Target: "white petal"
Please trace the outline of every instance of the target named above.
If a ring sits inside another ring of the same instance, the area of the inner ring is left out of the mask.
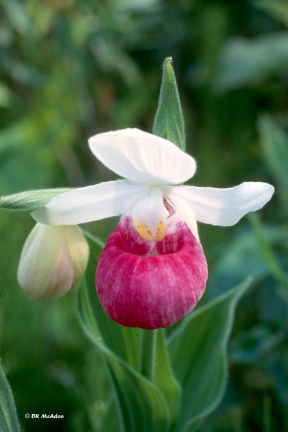
[[[154,135],[135,129],[125,129],[96,135],[89,139],[89,143],[91,150],[98,159],[107,167],[119,175],[130,180],[152,184],[178,184],[186,181],[193,176],[196,170],[196,164],[194,159],[169,141]]]
[[[117,180],[98,184],[98,185],[81,188],[59,195],[51,200],[46,206],[32,213],[32,217],[38,222],[49,225],[74,225],[120,215],[124,212],[132,208],[138,200],[148,195],[150,191],[150,187],[146,185],[134,183],[126,180]]]
[[[230,226],[235,224],[247,213],[258,210],[264,206],[271,198],[274,192],[274,187],[266,183],[258,182],[246,182],[235,187],[222,189],[206,187],[180,186],[171,188],[167,196],[171,202],[176,208],[184,202],[189,206],[191,212],[197,221],[209,224],[221,226]]]
[[[163,202],[163,192],[160,188],[154,187],[149,195],[137,202],[132,211],[132,216],[134,225],[139,235],[147,241],[161,241],[165,237],[166,227],[166,219],[170,213],[166,209]]]

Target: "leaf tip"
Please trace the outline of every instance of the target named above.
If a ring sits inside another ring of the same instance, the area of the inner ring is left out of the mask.
[[[174,77],[174,70],[172,64],[173,60],[172,57],[166,57],[163,63],[163,67],[162,65],[163,71],[163,80],[165,76],[167,78],[171,81]]]
[[[171,56],[167,56],[169,57],[166,57],[163,63],[163,67],[164,69],[167,65],[169,68],[169,64],[171,67],[173,60]]]

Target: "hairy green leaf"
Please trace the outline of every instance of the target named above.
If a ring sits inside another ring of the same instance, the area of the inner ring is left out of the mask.
[[[169,57],[164,60],[163,69],[162,81],[158,106],[153,127],[153,133],[172,142],[184,151],[185,149],[185,132],[183,116],[176,80],[172,64],[172,58]]]

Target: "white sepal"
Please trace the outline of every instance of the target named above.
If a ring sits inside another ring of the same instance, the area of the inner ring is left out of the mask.
[[[230,226],[235,224],[247,213],[258,210],[264,206],[271,198],[274,192],[274,187],[266,183],[258,182],[245,182],[235,187],[222,189],[207,187],[181,186],[173,187],[169,190],[168,196],[169,200],[177,206],[177,202],[184,201],[189,205],[191,211],[197,221],[208,224],[222,226]]]
[[[127,179],[138,182],[152,184],[178,184],[186,181],[192,177],[196,170],[196,163],[194,159],[168,140],[159,137],[136,129],[127,129],[95,135],[89,139],[89,143],[92,153],[106,166],[119,175]]]
[[[135,183],[125,180],[118,180],[81,188],[59,195],[51,200],[45,207],[35,211],[30,215],[38,222],[49,225],[75,225],[119,215],[133,207],[138,200],[148,195],[151,189],[149,185]]]

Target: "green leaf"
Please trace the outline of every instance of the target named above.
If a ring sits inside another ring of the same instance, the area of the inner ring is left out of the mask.
[[[0,197],[0,208],[11,210],[26,211],[31,212],[35,210],[45,206],[50,200],[60,194],[70,191],[72,189],[66,188],[57,188],[55,189],[50,189],[36,190],[26,191],[10,195]]]
[[[160,390],[152,383],[137,372],[140,366],[140,329],[126,328],[112,321],[105,313],[97,298],[95,287],[95,276],[96,266],[102,247],[100,243],[91,236],[86,236],[90,247],[90,255],[88,267],[85,275],[81,282],[78,292],[78,311],[80,322],[84,331],[89,338],[103,354],[106,358],[109,374],[116,394],[120,425],[123,432],[164,432],[169,430],[170,417],[168,407]]]
[[[227,356],[226,351],[228,339],[232,326],[236,304],[250,284],[250,278],[237,287],[198,310],[185,319],[180,327],[172,335],[168,346],[174,371],[182,387],[182,404],[176,428],[176,432],[192,432],[203,417],[208,415],[219,403],[224,393],[227,376]]]
[[[168,432],[170,419],[168,408],[162,394],[155,385],[129,367],[127,364],[120,361],[111,353],[106,353],[106,357],[108,361],[111,379],[114,385],[115,391],[118,397],[118,403],[121,410],[121,423],[123,427],[123,432]]]
[[[0,362],[0,418],[1,432],[20,432],[20,428],[17,415],[15,404],[12,391],[3,371]]]
[[[260,135],[260,142],[262,146],[268,167],[269,167],[278,184],[283,205],[284,205],[288,211],[288,178],[287,174],[288,160],[288,136],[277,122],[268,114],[263,114],[258,121],[258,127]]]
[[[155,118],[153,128],[153,133],[172,142],[184,151],[186,147],[185,140],[185,131],[182,111],[176,80],[172,64],[172,57],[165,58],[163,65],[163,72],[158,107]]]

